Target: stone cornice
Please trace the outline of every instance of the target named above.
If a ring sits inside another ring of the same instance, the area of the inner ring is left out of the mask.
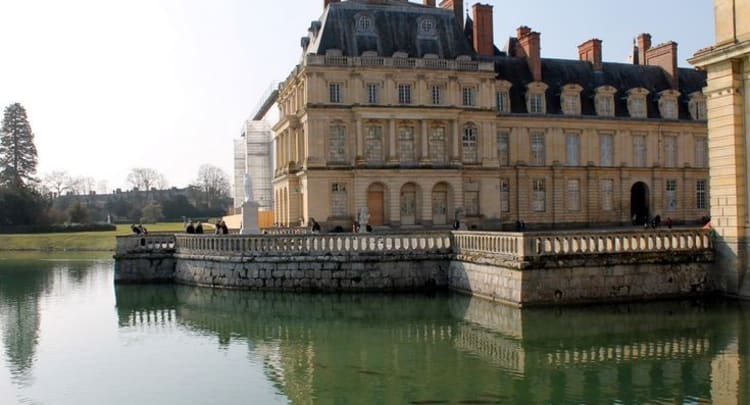
[[[710,65],[722,62],[729,59],[736,59],[750,57],[750,41],[747,41],[729,46],[717,48],[709,48],[704,51],[700,51],[687,61],[700,68],[704,68]]]

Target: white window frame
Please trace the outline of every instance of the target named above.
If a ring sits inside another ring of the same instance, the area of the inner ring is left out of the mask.
[[[346,185],[345,183],[331,183],[331,217],[344,217],[348,216],[348,197]]]
[[[532,132],[530,142],[530,165],[539,166],[544,166],[546,163],[546,138],[544,132]]]
[[[647,167],[647,136],[639,134],[632,136],[633,156],[633,167]]]
[[[663,138],[664,162],[663,163],[665,168],[676,168],[678,165],[678,151],[677,136],[673,135],[665,135]]]
[[[496,94],[496,108],[499,113],[511,113],[509,90],[499,90]]]
[[[465,125],[462,138],[462,161],[465,163],[478,163],[478,151],[479,149],[478,144],[479,136],[478,127],[470,122],[469,124]]]
[[[704,179],[700,179],[696,181],[696,209],[708,209],[708,194],[707,196],[708,189],[707,185],[708,181]]]
[[[501,178],[499,182],[500,198],[500,211],[504,213],[510,212],[510,183],[509,179],[505,178]]]
[[[497,136],[496,140],[497,146],[497,151],[498,161],[500,166],[510,166],[510,132],[503,130],[497,132]]]
[[[339,82],[333,82],[329,84],[329,102],[333,104],[339,104],[343,103],[343,84]]]
[[[667,179],[665,186],[665,199],[666,207],[665,207],[667,211],[676,211],[678,207],[677,181],[676,179]]]
[[[475,107],[477,104],[477,88],[474,86],[464,86],[462,89],[462,105],[469,107]]]
[[[600,159],[600,167],[614,167],[614,155],[615,151],[614,144],[614,135],[611,133],[600,133],[599,137]]]
[[[707,137],[700,136],[695,138],[695,168],[704,168],[708,167],[708,141]]]
[[[566,166],[580,166],[580,138],[579,134],[573,133],[566,133]]]
[[[546,212],[546,179],[542,178],[533,178],[532,181],[532,210],[535,212]]]
[[[329,163],[345,163],[347,160],[347,146],[346,129],[344,125],[340,124],[334,124],[329,127]]]
[[[403,105],[412,105],[412,85],[408,83],[401,83],[397,85],[398,93],[398,104]]]
[[[367,100],[368,104],[380,104],[380,83],[367,83]]]
[[[432,105],[443,105],[444,103],[444,95],[443,86],[438,84],[433,84],[431,87],[431,99]]]

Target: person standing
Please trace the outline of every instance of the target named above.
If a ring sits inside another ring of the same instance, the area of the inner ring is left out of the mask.
[[[198,221],[198,222],[195,228],[195,233],[198,234],[203,234],[204,232],[203,227],[201,221]]]

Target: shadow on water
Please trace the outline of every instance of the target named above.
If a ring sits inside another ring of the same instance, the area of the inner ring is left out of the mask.
[[[263,358],[264,373],[294,403],[308,403],[311,398],[326,402],[354,403],[363,395],[384,403],[612,403],[613,399],[625,403],[714,401],[718,399],[736,403],[746,388],[745,368],[738,336],[748,336],[748,326],[743,315],[747,309],[737,302],[707,300],[523,310],[464,296],[448,294],[420,295],[329,295],[234,291],[166,285],[154,286],[116,285],[115,290],[120,327],[155,329],[173,323],[215,338],[219,347],[235,343],[246,343],[250,352]],[[736,384],[716,383],[728,378]]]

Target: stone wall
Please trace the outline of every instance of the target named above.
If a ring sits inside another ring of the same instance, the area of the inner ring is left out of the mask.
[[[175,281],[184,284],[217,287],[280,291],[324,291],[328,292],[351,291],[410,291],[444,289],[448,287],[447,275],[448,257],[439,254],[423,256],[419,258],[394,256],[362,255],[347,257],[323,256],[296,256],[281,258],[265,256],[237,258],[228,258],[221,256],[195,255],[177,255]]]
[[[115,283],[143,283],[174,282],[177,259],[170,253],[132,253],[124,255],[119,255],[115,256]]]

